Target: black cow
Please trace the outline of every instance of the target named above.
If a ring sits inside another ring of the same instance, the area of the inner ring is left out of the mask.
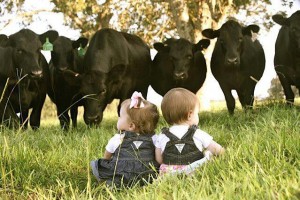
[[[81,46],[83,49],[87,44],[89,39],[83,38],[79,38],[78,40],[74,41],[64,36],[60,36],[54,41],[53,46],[53,51],[51,52],[50,71],[50,82],[48,90],[48,94],[52,101],[56,104],[57,110],[57,114],[59,118],[60,124],[63,129],[68,130],[70,123],[70,118],[68,113],[69,109],[70,111],[72,122],[73,127],[76,127],[77,123],[78,106],[83,104],[79,101],[80,96],[78,95],[80,87],[74,85],[70,85],[69,82],[64,79],[63,72],[66,70],[71,70],[77,73],[83,73],[83,56],[78,55],[78,48]]]
[[[0,46],[5,46],[6,45],[8,40],[7,35],[3,34],[0,34]]]
[[[46,73],[48,69],[48,64],[45,58],[40,51],[42,49],[42,45],[48,37],[51,42],[59,35],[56,31],[48,31],[43,34],[39,35],[28,29],[23,29],[18,32],[4,39],[3,35],[1,36],[0,59],[0,77],[1,75],[0,88],[1,94],[3,94],[3,98],[0,103],[0,107],[1,123],[11,122],[8,126],[17,128],[19,126],[18,122],[19,118],[16,113],[20,113],[20,122],[26,128],[27,126],[29,109],[33,108],[29,120],[32,128],[35,129],[40,126],[41,111],[43,106],[46,95],[46,85],[48,81]]]
[[[218,82],[224,94],[228,110],[230,114],[234,114],[235,104],[235,100],[230,90],[236,90],[241,104],[243,108],[252,108],[254,99],[254,94],[255,86],[262,76],[265,68],[265,55],[262,47],[258,40],[252,40],[252,33],[258,33],[259,29],[258,25],[252,25],[245,27],[242,26],[237,22],[233,20],[229,20],[223,24],[221,28],[217,30],[207,29],[202,31],[202,34],[209,39],[218,38],[213,51],[211,59],[211,69],[212,73]]]
[[[111,29],[101,29],[94,34],[90,42],[84,58],[84,67],[85,71],[83,75],[69,71],[71,73],[65,73],[65,75],[70,75],[74,74],[75,82],[81,82],[81,93],[86,97],[84,105],[84,119],[86,124],[91,125],[98,125],[102,120],[103,116],[103,112],[108,104],[112,102],[113,99],[120,99],[120,103],[124,100],[131,97],[132,93],[136,90],[141,92],[146,99],[147,92],[150,82],[151,59],[150,54],[150,50],[147,44],[142,39],[137,36]],[[121,108],[119,103],[118,110]]]
[[[282,26],[278,34],[275,46],[275,53],[274,62],[275,70],[278,76],[284,90],[285,97],[286,97],[287,104],[292,105],[294,102],[294,98],[295,96],[293,92],[291,87],[292,85],[296,86],[299,91],[300,87],[300,11],[296,11],[296,12],[292,14],[289,18],[287,18],[279,14],[273,16],[272,19],[278,24]]]
[[[164,43],[155,43],[154,47],[158,52],[155,57],[152,63],[151,81],[151,85],[154,90],[159,94],[163,96],[166,92],[173,88],[178,87],[182,87],[187,89],[195,93],[200,89],[203,84],[205,80],[207,71],[205,58],[201,50],[208,47],[210,43],[210,41],[206,39],[200,40],[197,44],[193,44],[185,39],[169,39]]]

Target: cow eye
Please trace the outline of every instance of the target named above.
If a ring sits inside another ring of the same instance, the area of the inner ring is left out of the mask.
[[[24,53],[23,52],[23,50],[21,49],[17,49],[17,53],[20,54]]]
[[[99,95],[104,95],[105,94],[107,90],[106,89],[102,89],[99,93]]]

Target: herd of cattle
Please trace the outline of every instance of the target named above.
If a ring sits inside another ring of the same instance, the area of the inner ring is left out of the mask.
[[[9,127],[15,128],[28,126],[28,121],[33,129],[39,128],[42,108],[47,94],[57,107],[57,113],[62,129],[69,130],[71,116],[73,127],[76,127],[77,121],[78,106],[84,106],[84,120],[87,125],[99,125],[102,120],[104,111],[107,105],[115,99],[123,100],[129,98],[134,91],[140,91],[146,97],[149,84],[158,94],[163,95],[173,87],[184,87],[195,93],[199,90],[205,81],[207,69],[206,63],[202,50],[210,45],[210,39],[217,38],[210,63],[212,73],[218,82],[224,94],[229,114],[234,114],[235,102],[230,90],[236,90],[243,109],[251,108],[253,104],[255,86],[262,76],[265,68],[265,56],[263,48],[259,42],[253,36],[260,30],[256,24],[245,27],[233,20],[229,20],[217,30],[207,29],[202,31],[202,35],[209,39],[201,39],[196,45],[185,39],[169,39],[162,43],[156,43],[152,46],[158,51],[155,57],[152,61],[149,46],[140,38],[134,35],[110,29],[101,29],[94,34],[90,41],[86,38],[80,38],[75,41],[59,35],[56,31],[51,30],[39,35],[28,29],[23,29],[16,33],[9,36],[0,35],[0,123]],[[273,15],[273,21],[282,26],[278,34],[275,46],[274,66],[283,88],[288,104],[293,104],[294,96],[291,86],[293,85],[300,89],[300,11],[297,11],[288,18],[281,15]],[[42,46],[47,41],[52,43],[51,59],[49,64],[41,52]],[[84,56],[78,53],[78,49],[88,46]],[[32,112],[28,117],[30,108]]]

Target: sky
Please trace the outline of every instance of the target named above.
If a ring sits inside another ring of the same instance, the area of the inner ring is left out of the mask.
[[[276,24],[267,32],[261,28],[261,30],[258,35],[258,39],[261,43],[264,49],[266,57],[266,67],[263,76],[256,86],[255,93],[255,99],[262,99],[268,96],[267,90],[269,89],[271,80],[276,76],[274,69],[273,63],[275,43],[280,26]],[[74,30],[64,25],[63,14],[52,14],[49,12],[42,12],[35,16],[33,22],[27,27],[39,34],[40,34],[48,30],[50,25],[51,29],[57,30],[59,34],[75,40],[80,36],[79,30]],[[202,102],[202,108],[208,110],[209,110],[211,101],[220,101],[224,100],[224,96],[217,82],[211,74],[208,74],[204,86],[200,89],[204,96],[200,99]],[[292,8],[283,8],[279,0],[271,0],[272,5],[268,7],[268,10],[275,14],[280,11],[286,10],[288,17],[297,10],[300,10],[300,0],[294,0],[294,4]],[[27,10],[34,10],[43,9],[48,10],[53,8],[53,4],[50,3],[49,0],[26,0],[25,5]],[[9,35],[18,31],[21,28],[17,25],[22,19],[15,18],[12,24],[4,29],[0,30],[0,33]],[[148,92],[148,100],[158,105],[160,104],[162,97],[150,88]],[[7,18],[11,18],[15,16],[6,15],[8,16],[1,16],[0,23]],[[43,52],[49,61],[51,55],[47,52]],[[156,51],[152,50],[152,57],[155,55]],[[208,61],[210,55],[205,55]],[[235,90],[233,93],[236,96]]]

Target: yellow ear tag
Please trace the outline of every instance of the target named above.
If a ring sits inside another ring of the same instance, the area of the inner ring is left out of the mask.
[[[46,41],[43,45],[43,50],[46,51],[53,51],[53,47],[52,43],[49,42],[49,38],[46,38]]]

